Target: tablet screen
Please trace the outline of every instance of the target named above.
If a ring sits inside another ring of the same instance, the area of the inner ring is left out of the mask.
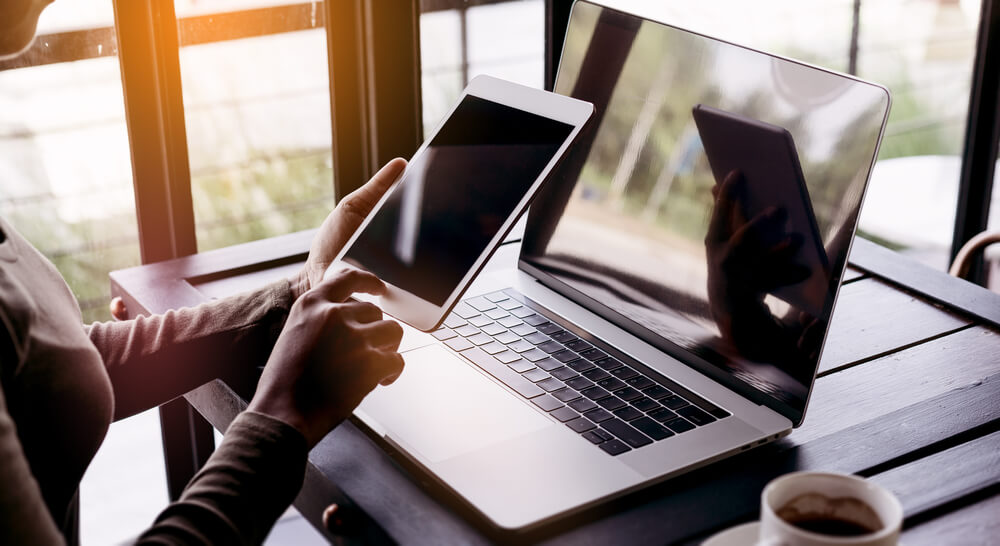
[[[480,256],[572,131],[574,126],[467,94],[423,152],[411,161],[402,179],[344,256],[344,261],[374,273],[385,281],[440,307]]]

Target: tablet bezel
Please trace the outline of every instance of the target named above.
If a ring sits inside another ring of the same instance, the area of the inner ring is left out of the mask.
[[[510,214],[442,305],[436,305],[402,288],[386,282],[386,293],[380,297],[358,294],[353,297],[375,303],[386,313],[420,330],[429,332],[436,329],[459,300],[525,210],[551,171],[558,163],[594,112],[594,106],[590,103],[488,76],[480,75],[471,80],[444,118],[413,155],[411,163],[424,152],[467,95],[471,95],[517,109],[571,125],[573,128],[519,201]],[[358,267],[343,261],[344,257],[409,171],[409,163],[347,242],[327,270],[325,277],[329,277],[333,271]]]

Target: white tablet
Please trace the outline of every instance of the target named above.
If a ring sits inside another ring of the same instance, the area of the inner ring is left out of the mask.
[[[372,272],[387,284],[387,294],[373,300],[383,311],[419,329],[429,331],[437,328],[505,237],[594,111],[593,104],[481,75],[472,80],[442,124],[417,151],[402,174],[355,233],[326,273],[350,266]]]

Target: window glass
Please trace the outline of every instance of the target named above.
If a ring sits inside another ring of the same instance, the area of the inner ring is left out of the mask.
[[[326,42],[321,3],[263,2],[259,0],[177,0],[180,61],[197,238],[199,251],[317,227],[334,205],[330,114]],[[238,10],[239,20],[216,14],[232,14]]]
[[[429,135],[453,105],[469,80],[479,74],[486,74],[542,89],[544,82],[544,2],[540,0],[520,0],[482,3],[476,6],[462,0],[421,0],[420,32],[422,81],[423,127],[425,135]]]
[[[113,14],[109,0],[80,0],[52,5],[42,13],[36,43],[19,58],[0,62],[0,177],[0,214],[56,265],[79,301],[85,322],[111,319],[108,309],[110,294],[108,271],[139,264],[139,255],[130,159],[120,73],[112,26]]]

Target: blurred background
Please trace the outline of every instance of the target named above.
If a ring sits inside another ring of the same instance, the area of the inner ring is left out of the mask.
[[[176,0],[182,84],[198,250],[202,251],[316,227],[334,205],[330,105],[322,3],[273,0]],[[660,20],[874,81],[891,89],[894,105],[861,217],[861,235],[911,255],[940,269],[946,268],[953,227],[980,3],[974,0],[707,0],[700,2],[664,2],[656,8]],[[0,214],[55,263],[79,298],[85,321],[108,320],[109,271],[140,264],[131,164],[111,0],[58,0],[44,12],[38,31],[42,54],[0,64]],[[431,132],[470,78],[484,73],[538,87],[544,82],[544,0],[422,0],[419,26],[424,134]],[[167,502],[156,413],[148,412],[115,425],[83,483],[82,541],[106,545],[134,537]],[[638,0],[607,0],[608,5],[642,5]],[[995,207],[991,209],[991,228],[997,228]]]

